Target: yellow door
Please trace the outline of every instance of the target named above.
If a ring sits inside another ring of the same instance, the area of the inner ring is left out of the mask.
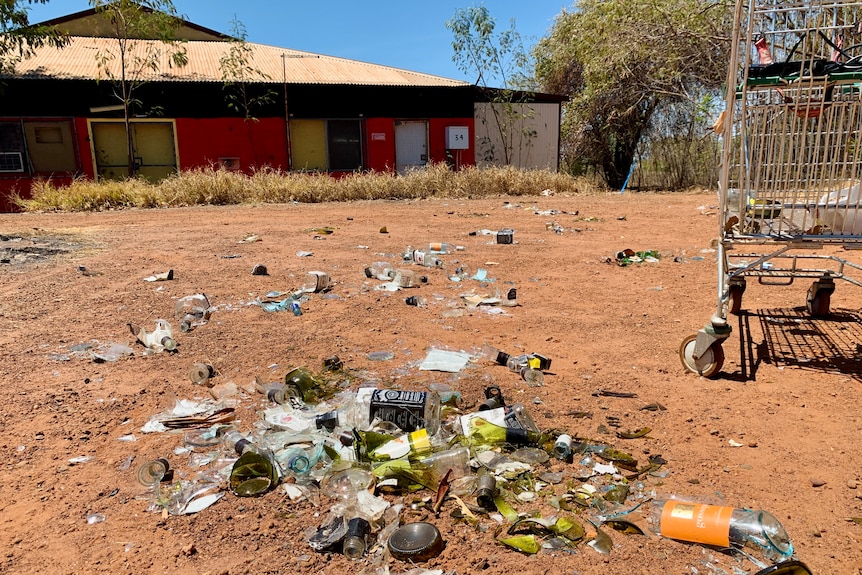
[[[290,120],[290,133],[292,164],[293,170],[312,170],[327,171],[327,155],[325,125],[323,120]]]
[[[177,172],[177,161],[173,126],[172,122],[133,122],[131,126],[132,132],[134,168],[136,174],[154,182]],[[128,177],[128,163],[127,142],[124,122],[92,122],[91,126],[96,174],[101,178],[112,179],[122,179]]]
[[[135,151],[135,160],[138,168],[137,174],[144,177],[148,180],[155,182],[177,172],[176,154],[174,141],[173,124],[166,122],[148,122],[146,123],[133,123],[133,140]]]

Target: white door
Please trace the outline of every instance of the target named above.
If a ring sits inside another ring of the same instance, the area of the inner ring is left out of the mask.
[[[403,173],[413,168],[424,166],[428,163],[428,123],[424,121],[395,121],[395,143],[396,169],[399,173]]]

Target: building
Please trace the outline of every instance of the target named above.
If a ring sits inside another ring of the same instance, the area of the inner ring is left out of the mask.
[[[61,49],[44,47],[0,78],[0,211],[11,211],[10,194],[27,195],[34,179],[53,178],[63,185],[75,178],[123,178],[132,173],[155,181],[180,170],[211,166],[248,172],[261,169],[324,171],[334,175],[363,170],[403,172],[429,163],[448,162],[454,169],[475,164],[500,164],[506,154],[514,166],[558,168],[560,97],[528,94],[521,133],[530,134],[526,148],[519,142],[519,155],[498,153],[503,144],[497,124],[488,121],[500,108],[484,89],[460,81],[368,63],[241,41],[186,21],[177,33],[178,44],[142,39],[129,41],[125,76],[134,84],[134,107],[127,139],[123,101],[115,94],[120,88],[119,43],[109,36],[102,16],[91,9],[48,22],[71,36],[69,44]],[[135,69],[136,58],[155,57],[157,67]],[[177,66],[170,55],[178,49],[185,53],[186,65]]]

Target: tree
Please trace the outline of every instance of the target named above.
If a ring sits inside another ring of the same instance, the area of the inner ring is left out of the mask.
[[[137,171],[133,137],[131,127],[131,117],[142,103],[135,96],[136,91],[145,83],[147,74],[153,74],[159,71],[163,56],[167,56],[173,65],[180,67],[188,63],[185,49],[175,40],[175,33],[184,21],[178,16],[172,0],[90,0],[93,7],[110,25],[114,45],[112,49],[97,52],[96,56],[101,73],[114,84],[114,95],[123,107],[128,157],[128,176],[133,178]]]
[[[524,50],[523,43],[512,19],[509,29],[497,33],[495,21],[485,6],[457,10],[454,16],[444,24],[453,34],[453,61],[464,74],[475,73],[477,78],[476,83],[490,103],[480,120],[499,137],[503,162],[510,165],[515,147],[528,146],[534,134],[524,127],[524,120],[532,116],[529,108],[524,106],[525,94],[516,90],[526,90],[532,87],[527,71],[531,63],[529,54]],[[480,144],[485,161],[492,162],[499,159],[494,138],[487,137]],[[499,81],[502,85],[495,88],[490,86],[490,81]]]
[[[228,51],[219,61],[226,101],[228,108],[242,115],[246,121],[257,121],[252,112],[256,109],[273,103],[276,95],[274,91],[267,89],[256,95],[250,91],[249,82],[255,80],[271,80],[270,76],[253,65],[253,51],[247,42],[247,32],[245,26],[238,20],[234,19],[231,23],[231,34],[230,47]]]
[[[29,9],[28,5],[36,3],[43,4],[49,0],[0,0],[0,72],[12,72],[16,63],[32,54],[33,50],[47,44],[53,46],[62,47],[68,42],[67,38],[53,27],[45,26],[34,26],[30,25],[28,14]]]
[[[693,113],[703,103],[702,98],[718,91],[725,77],[732,20],[730,4],[721,0],[576,0],[572,12],[565,11],[558,16],[550,34],[535,47],[536,77],[543,91],[568,95],[570,99],[564,109],[563,136],[564,150],[570,162],[581,162],[598,167],[607,184],[617,190],[623,185],[644,137],[654,128],[656,119],[665,111],[688,105]]]

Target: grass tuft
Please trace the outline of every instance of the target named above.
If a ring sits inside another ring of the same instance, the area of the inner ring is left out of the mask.
[[[377,172],[347,174],[341,177],[332,177],[323,173],[286,172],[270,169],[262,169],[249,174],[212,167],[187,170],[154,184],[140,178],[120,181],[95,181],[77,178],[70,185],[58,187],[49,180],[40,180],[33,183],[30,198],[16,197],[13,201],[24,211],[59,211],[63,212],[98,211],[127,208],[151,208],[205,205],[273,204],[294,202],[307,203],[382,199],[475,198],[499,196],[536,196],[546,190],[565,195],[588,195],[605,191],[591,181],[546,170],[522,170],[511,167],[478,168],[469,167],[453,172],[443,162],[411,171],[403,175]]]

